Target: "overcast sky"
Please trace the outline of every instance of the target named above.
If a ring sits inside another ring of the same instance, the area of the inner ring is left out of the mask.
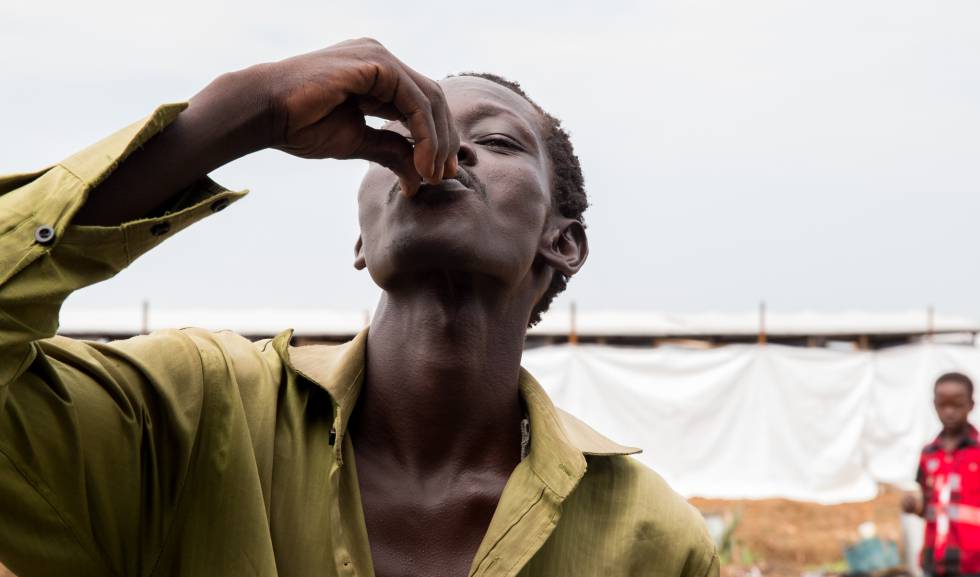
[[[186,99],[222,72],[306,52],[352,37],[374,36],[409,65],[434,78],[465,70],[492,71],[517,80],[547,109],[564,120],[582,161],[592,205],[587,215],[592,252],[588,264],[556,307],[574,300],[584,309],[638,309],[672,311],[746,311],[764,297],[773,311],[926,308],[980,318],[980,260],[977,256],[980,198],[980,2],[973,0],[658,1],[564,2],[341,2],[169,0],[165,2],[4,0],[0,5],[0,173],[30,170],[60,159],[150,112],[159,103]],[[70,306],[136,305],[146,297],[155,306],[316,306],[355,310],[372,307],[378,295],[368,276],[351,267],[356,230],[355,193],[365,162],[303,161],[270,150],[239,160],[212,175],[227,187],[252,189],[247,199],[168,241],[114,279],[73,295]]]

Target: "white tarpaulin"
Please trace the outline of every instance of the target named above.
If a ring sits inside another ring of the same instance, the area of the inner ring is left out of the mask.
[[[547,347],[525,351],[524,364],[549,392],[557,405],[581,418],[617,442],[644,449],[637,457],[662,475],[683,495],[728,498],[780,497],[828,503],[873,499],[878,482],[906,485],[914,480],[919,449],[940,431],[932,406],[932,384],[939,374],[955,369],[980,378],[980,349],[967,346],[923,344],[869,352],[843,352],[824,349],[775,346],[736,345],[707,350],[675,348],[634,349],[585,345]]]

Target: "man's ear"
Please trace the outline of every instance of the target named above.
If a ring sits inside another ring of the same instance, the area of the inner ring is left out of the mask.
[[[359,270],[363,270],[366,266],[366,260],[364,256],[363,247],[363,242],[361,236],[359,235],[355,244],[354,250],[355,254],[354,265],[355,269]]]
[[[564,217],[554,218],[550,227],[542,236],[538,256],[554,269],[566,276],[572,276],[579,271],[586,261],[589,252],[587,236],[584,225],[577,220]]]

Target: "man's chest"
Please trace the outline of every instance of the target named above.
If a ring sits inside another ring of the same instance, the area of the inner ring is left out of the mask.
[[[403,474],[358,466],[358,474],[362,507],[376,577],[401,577],[441,575],[447,577],[466,577],[492,518],[506,479],[495,475],[466,474],[459,477],[435,477],[423,480],[413,479]]]

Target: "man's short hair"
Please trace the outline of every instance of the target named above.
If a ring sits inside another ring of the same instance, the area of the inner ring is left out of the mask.
[[[973,397],[974,387],[972,380],[969,377],[962,373],[956,372],[950,372],[942,375],[936,380],[934,387],[938,387],[938,385],[944,382],[952,382],[960,384],[966,388],[971,399]]]
[[[553,204],[562,216],[576,220],[584,225],[583,214],[588,205],[581,166],[572,146],[569,133],[561,126],[560,120],[545,111],[527,95],[518,83],[494,74],[477,72],[465,72],[453,76],[460,77],[476,77],[485,79],[507,88],[524,98],[543,116],[545,145],[552,165],[552,196]],[[567,287],[568,277],[560,272],[555,270],[547,290],[532,311],[528,326],[533,326],[539,322],[543,313],[547,311],[555,297]]]

